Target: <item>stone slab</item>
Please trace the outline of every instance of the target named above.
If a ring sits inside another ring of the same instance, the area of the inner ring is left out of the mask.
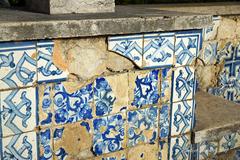
[[[114,12],[115,7],[115,3],[114,0],[27,0],[26,2],[27,8],[35,12],[39,12],[51,14],[58,14],[77,13],[95,13],[110,12]]]
[[[230,133],[238,131],[240,128],[240,105],[226,100],[222,98],[217,97],[201,91],[202,92],[197,92],[196,97],[196,105],[197,103],[196,112],[196,118],[197,118],[195,130],[194,129],[195,135],[195,143],[198,143],[207,140],[209,141],[214,140],[212,141],[217,140],[227,134]]]
[[[0,8],[0,41],[29,40],[35,39],[58,38],[66,38],[79,37],[96,36],[120,34],[129,34],[147,32],[154,32],[163,31],[195,29],[203,28],[212,24],[212,15],[235,14],[240,14],[240,3],[217,3],[200,5],[193,5],[194,9],[189,6],[179,5],[138,5],[116,6],[116,13],[79,14],[51,15],[15,10]],[[197,12],[201,9],[207,12]]]

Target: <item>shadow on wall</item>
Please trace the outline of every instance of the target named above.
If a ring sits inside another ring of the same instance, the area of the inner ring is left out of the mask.
[[[161,3],[187,3],[202,2],[224,2],[237,1],[239,0],[116,0],[116,2],[115,0],[116,4],[146,4]]]

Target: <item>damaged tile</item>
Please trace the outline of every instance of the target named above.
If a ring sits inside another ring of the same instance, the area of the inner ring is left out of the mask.
[[[159,122],[159,135],[160,139],[168,138],[169,134],[170,120],[170,104],[165,104],[167,105],[162,105],[160,109],[159,110],[159,117],[160,115]]]
[[[125,150],[121,151],[120,151],[109,154],[104,155],[104,156],[97,157],[93,160],[127,160],[127,155]]]
[[[240,134],[236,132],[232,133],[226,135],[221,138],[219,145],[219,152],[226,152],[232,149],[240,147]]]
[[[165,68],[160,71],[162,71],[161,78],[161,90],[160,101],[165,104],[168,103],[170,103],[172,92],[172,68]]]
[[[138,145],[134,147],[129,149],[128,156],[128,160],[158,160],[158,145],[156,144],[145,144],[143,145]]]
[[[42,130],[39,132],[38,139],[39,143],[38,141],[39,153],[39,158],[42,160],[53,160],[53,139],[52,130],[49,128]]]

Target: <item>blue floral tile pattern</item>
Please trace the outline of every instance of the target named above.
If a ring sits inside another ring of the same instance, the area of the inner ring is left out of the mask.
[[[27,132],[29,133],[20,134],[12,136],[6,138],[0,139],[1,143],[1,150],[0,159],[5,160],[35,160],[37,156],[38,158],[37,140],[37,136],[35,132]]]
[[[27,89],[13,90],[9,91],[5,91],[0,93],[0,102],[1,106],[0,107],[1,125],[0,134],[4,137],[17,134],[20,134],[24,132],[33,131],[37,125],[37,116],[36,112],[37,112],[36,92],[36,88],[29,88]],[[3,132],[2,134],[1,132],[2,130]]]
[[[195,70],[194,68],[189,66],[184,66],[186,67],[182,67],[176,68],[176,69],[173,74],[172,81],[173,86],[172,91],[173,89],[172,96],[172,102],[184,101],[186,100],[193,99],[194,94],[195,96],[196,87]]]
[[[122,150],[125,146],[124,142],[125,132],[125,119],[122,114],[118,114],[112,116],[104,117],[96,119],[93,120],[94,133],[93,136],[93,151],[95,154],[96,155],[101,155],[105,153],[108,153],[117,151]]]
[[[136,107],[139,108],[140,108],[145,105],[150,105],[158,103],[159,97],[160,99],[159,90],[159,70],[153,70],[148,73],[144,75],[137,75],[135,78],[135,82],[134,95],[134,99],[131,105]]]
[[[117,36],[109,37],[108,40],[108,50],[113,51],[131,60],[138,66],[141,68],[142,66],[143,47],[143,35],[135,35],[131,36]]]
[[[234,133],[228,134],[222,137],[222,140],[221,138],[220,143],[219,152],[226,152],[232,149],[240,147],[240,137],[239,133],[235,132]]]
[[[191,158],[191,140],[190,135],[184,135],[180,137],[175,137],[170,139],[169,148],[169,159],[174,160],[190,160]]]
[[[49,129],[42,130],[40,131],[39,136],[39,151],[40,151],[39,155],[40,160],[52,160],[53,158],[53,154],[52,137],[52,133],[51,129],[47,128]]]
[[[170,111],[170,107],[168,103],[167,105],[162,105],[161,109],[160,107],[160,113],[159,111],[160,116],[159,127],[160,128],[159,135],[161,139],[166,138],[169,136],[169,129],[170,123],[169,125],[170,121],[170,113],[169,115]]]
[[[111,87],[108,82],[105,78],[101,77],[102,78],[97,78],[95,83],[94,90],[94,101],[96,109],[96,115],[98,116],[102,116],[107,115],[112,112],[114,103],[115,103],[116,99],[116,98],[111,88]]]
[[[171,129],[170,134],[171,136],[183,134],[192,131],[195,121],[195,116],[194,118],[195,110],[195,101],[193,100],[188,100],[190,101],[186,101],[175,103],[173,103],[171,109]]]
[[[180,66],[191,65],[194,61],[198,55],[201,48],[202,34],[202,30],[194,30],[196,31],[182,32],[176,34],[175,54],[176,62],[176,66]]]
[[[175,38],[175,34],[173,33],[153,33],[151,34],[145,34],[144,37],[144,47],[143,64],[144,68],[155,68],[171,66],[173,65],[174,44]]]
[[[13,42],[9,43],[0,43],[0,89],[5,89],[21,87],[29,86],[33,86],[34,82],[37,80],[36,65],[37,65],[36,60],[34,57],[36,57],[36,47],[34,42],[20,42],[16,43]]]
[[[161,82],[161,90],[160,99],[162,103],[169,103],[171,98],[172,92],[172,68],[165,68],[160,71],[162,71]]]
[[[47,41],[41,41],[37,42],[37,53],[38,51],[37,62],[38,80],[39,83],[46,82],[59,81],[64,80],[66,79],[68,74],[66,71],[62,71],[54,65],[53,61],[54,43],[54,42],[50,40],[45,40]]]
[[[129,111],[127,115],[128,125],[128,134],[127,132],[128,140],[128,146],[132,147],[140,143],[155,143],[153,142],[157,139],[158,129],[158,108],[156,107],[152,107],[148,108],[134,111]]]
[[[53,100],[54,104],[54,111],[55,123],[58,124],[72,123],[75,122],[82,120],[91,119],[93,118],[92,111],[91,103],[93,102],[93,84],[89,84],[86,86],[78,90],[73,93],[68,93],[64,87],[65,86],[61,83],[57,83],[54,87],[54,96]]]

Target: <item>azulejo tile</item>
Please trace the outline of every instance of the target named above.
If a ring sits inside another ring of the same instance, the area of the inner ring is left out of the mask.
[[[175,34],[173,33],[153,33],[151,34],[145,34],[144,37],[144,48],[143,63],[143,67],[146,68],[157,68],[161,67],[172,66],[173,64],[174,45],[175,39]]]
[[[214,157],[217,154],[218,150],[218,142],[214,142],[204,141],[205,142],[200,142],[202,143],[198,144],[199,149],[198,150],[199,157],[198,155],[199,159],[197,160],[204,160],[208,158]]]
[[[1,131],[2,131],[1,135],[4,137],[30,131],[34,130],[37,125],[37,120],[38,120],[36,112],[38,112],[37,111],[36,88],[29,88],[25,89],[22,89],[18,90],[4,91],[0,93],[0,100],[1,104],[0,108],[1,124]]]
[[[148,105],[157,104],[159,100],[160,96],[160,79],[159,81],[160,74],[159,70],[150,70],[152,71],[147,71],[133,72],[129,73],[129,95],[131,103],[131,107],[134,108],[141,108],[146,105]]]
[[[54,156],[53,149],[53,139],[52,130],[50,128],[46,128],[48,129],[41,130],[38,135],[38,140],[39,140],[38,144],[39,150],[39,158],[42,160],[53,160],[53,154]]]
[[[54,113],[55,123],[58,124],[63,124],[76,122],[78,121],[92,119],[93,117],[92,113],[93,93],[93,84],[91,83],[87,85],[80,89],[76,89],[73,92],[69,93],[66,88],[68,82],[64,83],[56,83],[54,86],[54,94],[53,98],[54,108]],[[69,84],[69,85],[73,85],[71,84]]]
[[[125,128],[126,120],[123,114],[117,114],[115,115],[110,116],[94,119],[93,122],[94,131],[93,138],[93,151],[95,155],[101,155],[105,153],[109,153],[121,150],[124,148],[125,148]]]
[[[221,20],[221,16],[213,16],[213,19],[212,17],[213,22],[212,26],[209,26],[203,29],[203,37],[204,41],[211,40],[215,39],[215,38],[217,34],[218,28],[220,24]]]
[[[149,108],[139,110],[131,111],[130,111],[127,113],[128,127],[127,135],[128,139],[128,146],[131,147],[132,147],[138,144],[145,143],[154,143],[158,136],[158,108],[156,107],[151,107]]]
[[[82,122],[78,122],[61,126],[56,127],[53,129],[54,149],[54,158],[60,160],[67,159],[71,160],[72,159],[86,159],[91,158],[94,156],[91,151],[92,143],[92,122],[90,121],[80,121]]]
[[[35,42],[20,42],[16,43],[13,42],[9,43],[0,43],[0,53],[1,51],[0,58],[0,89],[5,89],[30,86],[34,86],[33,85],[37,79],[36,72],[36,49]]]
[[[117,36],[109,37],[108,40],[108,50],[113,51],[133,61],[138,67],[142,68],[142,64],[143,48],[143,35],[141,34],[137,35],[125,36]]]
[[[202,38],[202,30],[196,30],[192,31],[182,32],[176,33],[175,53],[176,66],[180,66],[191,65],[194,61],[198,55],[201,48]]]
[[[162,71],[161,78],[161,88],[160,101],[165,104],[170,102],[172,91],[172,68],[165,68],[160,71]]]
[[[180,137],[174,137],[170,139],[169,148],[169,159],[174,160],[190,160],[191,158],[191,140],[190,135],[184,135]]]
[[[160,139],[163,139],[168,138],[169,134],[170,120],[170,104],[165,104],[167,105],[162,105],[160,109],[159,110],[159,116],[160,114],[159,123],[159,135]]]
[[[235,132],[233,133],[231,133],[226,135],[222,137],[219,143],[219,152],[226,152],[232,149],[240,147],[240,137],[239,133]]]
[[[175,103],[173,103],[171,107],[171,127],[170,134],[171,136],[184,134],[189,132],[192,131],[195,121],[195,115],[194,117],[195,111],[195,101],[193,100],[188,100],[190,101],[186,101]]]
[[[54,49],[54,42],[50,40],[43,40],[45,41],[41,41],[37,42],[37,54],[38,52],[37,61],[38,80],[39,83],[45,82],[58,81],[59,81],[67,79],[68,73],[67,71],[63,71],[58,68],[54,63],[53,61]]]
[[[183,100],[193,99],[193,97],[195,94],[196,86],[195,71],[194,67],[188,66],[184,66],[186,67],[180,67],[175,69],[173,73],[172,82],[173,86],[172,91],[172,102],[185,101]]]
[[[37,89],[38,95],[38,100],[39,98],[38,105],[38,115],[39,119],[38,126],[41,126],[42,128],[46,126],[48,127],[48,126],[52,125],[54,113],[53,108],[53,85],[51,84],[48,84],[44,85],[38,85]]]
[[[94,102],[95,112],[97,116],[103,116],[124,111],[127,109],[128,103],[128,75],[129,74],[125,73],[124,74],[114,75],[115,76],[101,77],[96,79],[94,86]]]
[[[168,140],[167,139],[165,140],[160,140],[159,143],[159,159],[157,160],[168,160],[168,151],[169,145],[168,144]]]
[[[35,160],[37,156],[38,158],[37,140],[37,136],[35,132],[27,132],[29,133],[20,134],[12,136],[6,138],[0,139],[1,143],[1,151],[0,158],[3,160]]]
[[[150,144],[138,145],[134,147],[129,149],[128,156],[128,160],[158,160],[158,145],[157,143],[155,144]]]
[[[205,46],[204,46],[203,51],[201,57],[205,64],[206,65],[212,65],[216,63],[217,61],[218,55],[217,57],[218,42],[210,42],[204,45],[207,45]]]

